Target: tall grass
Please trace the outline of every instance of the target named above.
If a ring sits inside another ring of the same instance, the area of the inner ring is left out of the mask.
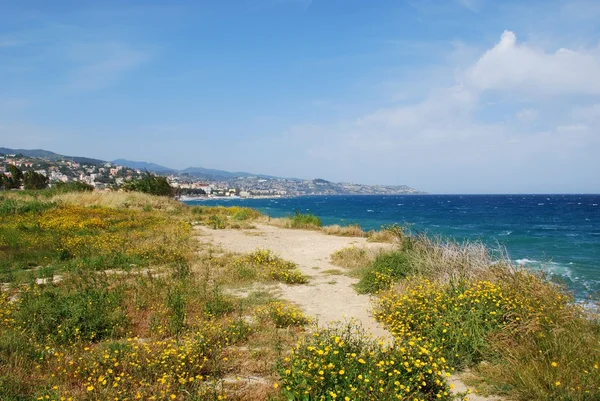
[[[396,250],[371,262],[367,268],[362,269],[358,289],[367,292],[380,292],[374,314],[399,339],[417,337],[426,339],[437,345],[450,365],[456,368],[471,368],[479,376],[474,380],[489,391],[506,395],[517,400],[583,400],[600,399],[600,320],[574,303],[571,295],[562,287],[546,279],[543,275],[521,269],[510,264],[502,249],[493,250],[477,242],[458,243],[454,241],[422,235],[403,235]]]
[[[330,225],[322,227],[322,232],[328,235],[342,236],[353,237],[363,237],[367,235],[358,224],[351,224],[346,226],[342,226],[335,224],[337,225]]]
[[[303,214],[296,210],[295,215],[291,216],[290,223],[291,228],[315,229],[321,227],[322,223],[320,218],[312,214]]]

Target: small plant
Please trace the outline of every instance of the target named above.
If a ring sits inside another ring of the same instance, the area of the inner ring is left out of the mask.
[[[322,229],[323,232],[328,235],[342,236],[355,237],[364,237],[366,234],[358,224],[351,224],[346,226],[334,225],[324,226]]]
[[[268,303],[265,307],[261,307],[256,310],[256,314],[259,319],[263,321],[269,319],[279,328],[284,328],[292,326],[304,326],[311,323],[311,319],[306,316],[298,307],[278,301]]]
[[[365,248],[361,248],[356,246],[351,246],[338,250],[331,255],[331,260],[332,264],[349,269],[352,272],[360,271],[368,267],[374,260],[376,256],[376,253]]]
[[[221,217],[216,215],[212,215],[208,220],[210,226],[214,229],[222,229],[226,228],[226,221]]]
[[[406,277],[411,271],[411,261],[409,257],[405,252],[399,251],[393,251],[379,254],[369,267],[362,272],[362,276],[360,280],[356,285],[357,290],[361,293],[375,293],[382,290],[389,289],[394,282]]]
[[[229,270],[232,275],[234,280],[244,282],[259,277],[264,279],[278,281],[290,284],[303,284],[308,282],[308,277],[301,273],[297,268],[295,263],[281,259],[268,250],[259,250],[234,260],[229,266]]]
[[[166,304],[169,314],[169,330],[171,334],[179,336],[185,327],[186,319],[186,313],[185,309],[186,305],[186,297],[181,287],[176,287],[168,291]]]
[[[294,215],[291,218],[290,224],[292,228],[320,228],[322,225],[321,219],[313,214],[303,214],[296,210]]]

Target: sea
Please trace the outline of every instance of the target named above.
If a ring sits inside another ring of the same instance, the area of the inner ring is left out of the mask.
[[[375,229],[394,224],[405,225],[411,232],[442,236],[459,241],[481,241],[495,249],[505,249],[508,256],[514,263],[530,269],[542,269],[553,279],[564,283],[581,302],[600,295],[600,195],[392,195],[386,196],[366,195],[362,196],[313,196],[267,199],[234,199],[222,198],[185,202],[189,204],[240,206],[255,208],[269,216],[280,217],[292,215],[296,211],[313,214],[321,218],[323,224],[358,224],[365,230]]]

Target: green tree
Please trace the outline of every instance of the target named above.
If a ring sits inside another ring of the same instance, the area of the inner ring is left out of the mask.
[[[163,196],[173,196],[174,192],[166,177],[154,175],[146,171],[144,175],[139,179],[128,183],[124,185],[124,190],[142,192],[154,195]]]
[[[23,178],[24,187],[26,190],[43,189],[48,187],[48,179],[45,175],[38,173],[34,171],[28,171],[24,173]]]
[[[20,188],[23,177],[23,174],[21,170],[15,166],[11,164],[8,168],[9,175],[4,175],[1,177],[0,184],[4,189],[16,189]]]

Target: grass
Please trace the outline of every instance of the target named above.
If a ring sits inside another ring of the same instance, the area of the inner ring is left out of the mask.
[[[392,229],[386,235],[394,237],[395,249],[385,252],[349,247],[332,254],[332,261],[360,279],[364,292],[377,293],[374,315],[395,335],[393,347],[369,338],[354,324],[305,330],[309,320],[298,308],[275,299],[268,291],[256,291],[241,299],[224,290],[257,283],[301,283],[307,280],[292,263],[264,250],[244,255],[216,253],[211,247],[200,248],[193,236],[192,223],[232,228],[249,226],[265,217],[243,208],[189,207],[171,200],[136,193],[30,192],[10,192],[0,196],[0,281],[11,283],[0,291],[0,400],[75,399],[237,400],[394,399],[452,400],[444,377],[454,369],[469,368],[480,388],[518,400],[600,400],[600,318],[579,306],[565,290],[544,277],[510,266],[501,250],[491,250],[479,243],[458,243]],[[260,377],[252,387],[234,379],[236,377]],[[35,284],[36,278],[62,277],[56,283]]]
[[[421,338],[436,344],[449,366],[458,369],[469,368],[476,377],[472,380],[487,392],[501,394],[516,400],[584,400],[600,398],[600,318],[583,310],[565,289],[536,273],[519,269],[508,262],[502,250],[489,249],[480,243],[462,243],[424,236],[425,235],[401,235],[396,250],[378,256],[365,267],[356,269],[360,278],[357,288],[360,292],[378,293],[374,315],[392,332],[396,339]],[[358,251],[346,249],[337,259],[352,259],[351,254]]]
[[[149,212],[143,211],[143,207],[132,209],[105,206],[101,204],[115,205],[115,195],[106,194],[108,199],[101,201],[98,194],[77,193],[55,196],[46,200],[40,197],[13,196],[0,198],[0,209],[6,218],[0,219],[0,281],[22,283],[42,277],[50,271],[57,273],[69,271],[118,269],[129,270],[133,266],[142,268],[151,264],[168,266],[189,261],[194,251],[190,239],[191,225],[186,222],[182,213],[176,218],[164,212],[158,207]],[[85,201],[82,197],[93,195],[91,207],[73,200]],[[135,195],[135,199],[142,200],[145,196]],[[161,200],[163,205],[169,205],[170,201]],[[128,193],[123,199],[131,199]]]
[[[332,264],[348,269],[351,273],[359,271],[368,267],[376,257],[376,253],[368,249],[355,246],[350,246],[339,250],[333,253],[330,258]]]
[[[344,272],[342,270],[338,269],[327,269],[329,270],[325,270],[321,273],[325,274],[330,275],[342,275]]]
[[[296,211],[294,215],[290,219],[290,228],[311,229],[319,229],[323,226],[320,218],[312,214],[304,214]]]
[[[366,234],[367,238],[367,241],[372,242],[393,243],[397,243],[402,241],[407,235],[405,228],[397,224],[382,226],[380,230],[371,230]]]
[[[280,282],[288,284],[304,284],[308,282],[308,277],[301,273],[298,269],[295,263],[282,259],[268,250],[258,250],[242,255],[226,254],[220,257],[216,257],[212,258],[212,263],[219,266],[222,271],[222,277],[226,278],[226,282],[230,285],[243,285],[254,282]]]
[[[322,227],[322,232],[328,235],[342,236],[349,237],[363,237],[367,235],[358,224],[351,224],[346,226],[342,226],[335,224],[337,225],[330,225]]]
[[[394,251],[380,253],[370,265],[361,272],[361,278],[355,287],[359,293],[376,293],[382,290],[388,289],[396,282],[408,276],[412,271],[412,266],[409,256],[403,251],[398,250]]]
[[[251,400],[258,394],[264,399],[278,395],[272,385],[276,375],[272,367],[285,348],[289,349],[309,321],[299,310],[280,301],[275,302],[270,294],[257,293],[243,299],[224,294],[223,287],[233,285],[238,279],[202,251],[193,237],[190,221],[207,222],[210,216],[224,216],[228,225],[251,220],[259,214],[242,208],[197,210],[167,199],[132,193],[49,193],[41,192],[16,193],[0,197],[0,244],[2,281],[11,281],[11,285],[0,292],[0,400],[61,399],[94,400],[102,399],[213,400],[222,399]],[[258,276],[247,276],[249,282],[260,281],[265,274],[270,281],[299,282],[306,280],[292,264],[265,251],[240,257]],[[239,375],[254,375],[265,378],[250,389],[225,380],[232,371]],[[232,347],[246,347],[250,344],[264,346],[261,356],[231,352]],[[35,278],[50,277],[60,273],[62,280],[53,284],[34,285]]]

